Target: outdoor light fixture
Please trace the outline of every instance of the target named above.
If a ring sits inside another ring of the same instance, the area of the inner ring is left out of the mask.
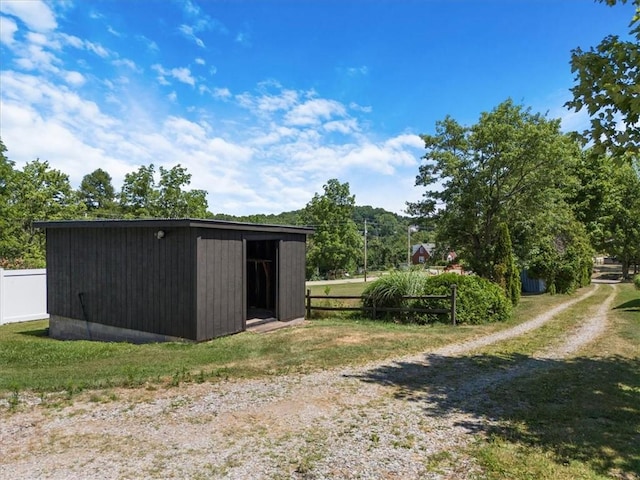
[[[155,234],[154,236],[159,240],[165,237],[165,232],[162,230],[158,230]]]

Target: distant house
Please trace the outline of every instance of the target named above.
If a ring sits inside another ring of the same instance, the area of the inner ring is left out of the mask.
[[[421,244],[413,245],[412,249],[411,262],[414,265],[419,265],[427,263],[432,256],[435,249],[435,244],[431,243],[425,243]]]
[[[37,222],[36,227],[46,229],[47,255],[47,301],[50,318],[50,334],[53,338],[125,341],[137,343],[183,339],[202,341],[246,330],[247,319],[262,317],[286,321],[305,317],[305,246],[307,236],[313,233],[312,229],[294,226],[262,225],[199,219],[151,219],[145,220],[66,221]]]
[[[455,251],[450,251],[447,253],[446,260],[446,261],[450,263],[451,262],[455,261],[455,260],[457,257],[457,255]]]

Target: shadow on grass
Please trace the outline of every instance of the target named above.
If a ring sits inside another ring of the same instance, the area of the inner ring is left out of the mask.
[[[613,309],[620,310],[624,310],[633,312],[637,312],[640,311],[640,298],[632,300],[631,300],[617,306]]]
[[[455,413],[465,413],[470,416],[462,425],[475,433],[486,433],[498,438],[551,452],[556,462],[563,465],[575,460],[584,462],[600,474],[609,475],[613,472],[623,472],[622,478],[636,478],[640,473],[640,359],[630,359],[616,356],[602,359],[580,358],[568,360],[547,360],[515,354],[506,356],[484,355],[456,358],[427,355],[424,363],[396,363],[366,372],[358,377],[363,381],[395,387],[397,398],[422,404],[427,416],[443,416]]]
[[[42,328],[40,329],[36,329],[26,330],[18,332],[20,335],[24,335],[34,337],[49,337],[49,329],[47,328]]]

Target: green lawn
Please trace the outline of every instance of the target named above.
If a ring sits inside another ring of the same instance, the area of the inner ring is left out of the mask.
[[[118,343],[55,340],[46,336],[47,321],[36,321],[0,326],[0,396],[23,390],[46,391],[71,391],[140,385],[148,382],[162,384],[184,381],[207,381],[229,377],[257,377],[315,370],[369,362],[405,354],[415,353],[497,330],[532,317],[539,311],[563,301],[563,296],[524,297],[512,321],[499,325],[463,326],[453,327],[441,324],[429,326],[401,325],[350,318],[331,317],[308,322],[302,326],[275,331],[268,334],[243,333],[198,344],[172,343],[137,345]],[[345,284],[331,286],[331,294],[356,294],[365,284]]]

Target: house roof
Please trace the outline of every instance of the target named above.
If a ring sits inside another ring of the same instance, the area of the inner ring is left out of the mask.
[[[314,234],[314,229],[309,227],[247,223],[218,220],[185,218],[179,219],[159,219],[136,219],[126,220],[122,219],[78,220],[68,220],[40,221],[34,222],[34,227],[43,229],[66,228],[174,228],[180,227],[185,228],[201,228],[266,232],[275,233],[294,233],[308,235]]]
[[[418,251],[420,247],[423,247],[430,256],[435,248],[435,244],[431,243],[424,243],[422,244],[417,244],[412,246],[412,255],[413,255]]]

